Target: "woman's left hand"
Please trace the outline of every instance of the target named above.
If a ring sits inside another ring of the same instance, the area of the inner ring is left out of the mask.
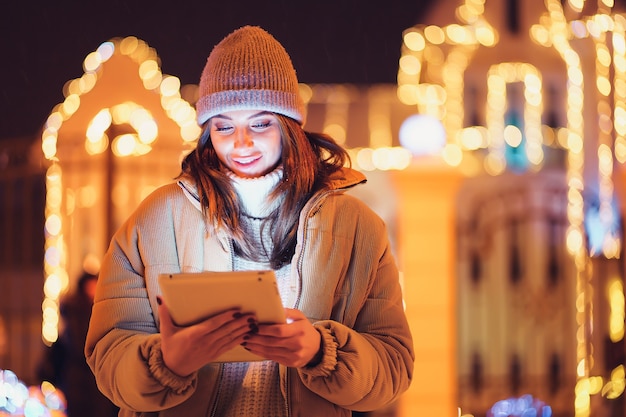
[[[321,335],[300,310],[286,308],[287,324],[259,324],[258,331],[250,332],[247,336],[244,347],[253,353],[286,366],[299,368],[305,366],[318,359],[321,349]]]

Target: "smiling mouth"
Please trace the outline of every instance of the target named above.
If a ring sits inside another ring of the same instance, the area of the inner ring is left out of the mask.
[[[248,165],[253,163],[260,159],[260,156],[248,156],[250,157],[245,157],[233,158],[233,161],[238,164],[243,165]]]

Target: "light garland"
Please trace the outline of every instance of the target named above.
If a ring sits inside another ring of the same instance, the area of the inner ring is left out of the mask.
[[[596,85],[598,101],[597,107],[598,119],[598,176],[599,218],[604,230],[604,238],[601,249],[604,256],[608,258],[615,258],[619,256],[621,243],[614,226],[616,222],[613,208],[614,188],[612,179],[613,173],[613,125],[612,120],[613,112],[610,97],[613,92],[610,69],[612,62],[612,56],[607,43],[607,34],[614,30],[614,20],[607,14],[597,14],[587,22],[587,32],[594,45],[595,51]],[[615,31],[612,39],[616,44],[623,43],[623,35]],[[614,100],[616,110],[620,104],[620,97],[616,94]],[[615,58],[620,59],[619,48],[614,51]],[[592,256],[595,254],[592,247]]]
[[[463,21],[463,25],[454,23],[443,27],[432,25],[418,25],[407,30],[403,35],[403,42],[398,74],[398,99],[404,104],[417,106],[417,113],[434,117],[442,122],[448,137],[447,145],[442,149],[441,156],[444,162],[452,166],[458,166],[462,163],[465,136],[472,136],[477,132],[473,131],[464,134],[467,130],[463,128],[464,118],[464,73],[478,47],[491,47],[498,43],[498,35],[494,28],[483,18],[485,0],[467,0],[456,9],[457,17]]]
[[[519,131],[518,136],[523,135],[526,139],[525,152],[534,171],[539,169],[544,158],[542,146],[543,142],[541,119],[543,110],[542,87],[542,80],[541,73],[532,65],[525,63],[501,63],[491,67],[488,72],[487,110],[486,115],[487,122],[489,155],[485,169],[492,175],[501,174],[506,165],[504,152],[505,142],[514,147],[519,146],[519,142],[511,144],[511,138],[507,136],[507,128],[518,129],[517,127],[505,124],[505,116],[507,96],[506,91],[507,84],[519,82],[523,83],[524,89],[523,93],[524,101],[524,132]]]

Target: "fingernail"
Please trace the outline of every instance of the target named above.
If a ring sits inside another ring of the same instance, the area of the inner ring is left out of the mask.
[[[255,324],[250,324],[249,327],[251,329],[250,332],[253,333],[257,333],[258,331],[259,330],[257,325]]]
[[[248,344],[246,342],[242,342],[240,345],[243,347],[244,347]]]
[[[243,314],[240,312],[236,312],[233,314],[233,318],[237,319],[241,317],[242,317]]]
[[[162,300],[161,296],[157,296],[156,299],[158,305],[161,305],[162,304]]]

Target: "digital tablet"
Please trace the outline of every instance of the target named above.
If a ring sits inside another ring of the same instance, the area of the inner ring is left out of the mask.
[[[251,312],[255,313],[259,323],[284,323],[286,318],[279,293],[274,271],[270,270],[261,271],[241,271],[159,274],[159,283],[163,299],[174,322],[178,325],[183,326],[196,323],[211,316],[229,309],[239,307],[243,313]],[[215,362],[236,362],[259,361],[264,359],[247,351],[240,345],[219,357]]]

